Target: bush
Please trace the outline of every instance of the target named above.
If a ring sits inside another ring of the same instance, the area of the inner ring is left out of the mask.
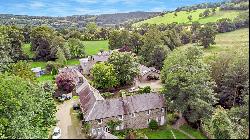
[[[89,123],[87,122],[83,122],[82,127],[82,132],[85,132],[83,133],[88,134],[90,130],[91,127]]]
[[[104,99],[111,99],[109,98],[113,97],[113,94],[114,93],[106,92],[101,94]]]
[[[151,120],[149,123],[149,128],[152,130],[157,130],[159,126],[158,125],[157,121],[155,120]]]
[[[168,113],[167,116],[168,124],[172,125],[173,124],[178,120],[178,114],[174,113]]]
[[[141,88],[139,86],[139,91],[138,92],[139,94],[150,93],[151,91],[151,87],[149,86],[145,86],[147,87]]]

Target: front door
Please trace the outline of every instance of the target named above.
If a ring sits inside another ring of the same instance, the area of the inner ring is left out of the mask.
[[[165,117],[163,116],[161,116],[160,125],[164,125],[165,121]]]

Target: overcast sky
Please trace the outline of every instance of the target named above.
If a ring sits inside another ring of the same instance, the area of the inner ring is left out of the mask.
[[[174,10],[178,7],[188,5],[196,4],[206,2],[214,2],[220,0],[0,0],[0,13],[3,14],[29,15],[42,16],[66,16],[75,15],[94,14],[117,13],[125,12],[140,11],[157,11],[170,10]]]

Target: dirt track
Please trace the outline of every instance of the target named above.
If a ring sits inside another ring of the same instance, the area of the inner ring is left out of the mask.
[[[83,139],[85,138],[84,135],[80,133],[81,129],[80,128],[80,122],[77,117],[77,115],[73,109],[72,110],[73,103],[77,101],[78,100],[70,99],[72,100],[65,101],[61,104],[57,106],[57,110],[56,117],[58,121],[57,126],[61,128],[62,134],[60,138],[61,139]]]

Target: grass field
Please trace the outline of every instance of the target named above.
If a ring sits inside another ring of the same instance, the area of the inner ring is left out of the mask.
[[[85,48],[87,56],[88,55],[93,55],[98,53],[101,49],[105,50],[109,50],[108,47],[108,41],[106,40],[104,41],[83,41],[83,44],[84,42],[86,48]],[[31,51],[30,50],[30,46],[31,48],[30,44],[24,44],[22,47],[24,53],[30,57],[31,59],[34,55],[35,54]],[[40,62],[29,62],[31,65],[31,67],[38,67],[45,68],[46,64],[46,62],[38,61]],[[67,65],[79,65],[80,63],[78,59],[72,59],[67,61]]]
[[[197,139],[207,139],[207,137],[203,135],[200,131],[194,129],[187,125],[184,125],[180,127],[180,129],[186,132],[191,135]]]
[[[234,11],[236,10],[228,11],[220,11],[217,7],[215,14],[209,16],[204,18],[200,18],[199,15],[201,13],[205,11],[205,9],[200,9],[193,11],[189,12],[183,11],[177,12],[177,16],[174,15],[174,11],[173,13],[168,13],[163,16],[160,16],[154,17],[150,19],[133,24],[133,26],[138,26],[144,23],[155,24],[162,24],[160,23],[166,24],[173,23],[173,22],[190,24],[192,22],[197,21],[201,23],[202,24],[210,22],[215,22],[219,19],[224,18],[234,19],[238,14],[239,16],[240,11]],[[192,21],[190,22],[187,17],[190,15],[192,15]]]
[[[241,29],[231,32],[219,34],[217,35],[215,40],[216,44],[212,46],[207,49],[203,49],[204,51],[204,57],[205,61],[208,61],[220,53],[224,52],[228,52],[237,50],[241,49],[240,50],[249,52],[249,28],[243,28],[245,29]]]
[[[84,42],[86,48],[85,49],[87,55],[93,55],[98,53],[98,51],[99,53],[101,49],[104,50],[109,50],[108,47],[108,41],[106,40],[102,41],[83,41],[83,44]]]
[[[176,139],[190,139],[190,137],[183,133],[178,130],[174,129],[169,126],[164,126],[162,127],[158,129],[160,130],[154,130],[154,131],[147,129],[142,129],[138,131],[141,132],[145,134],[149,139],[174,139],[174,137],[175,135]],[[197,139],[203,138],[207,138],[203,136],[200,131],[193,129],[191,129],[187,131],[185,129],[184,131],[188,133]],[[189,128],[189,126],[186,127]]]

